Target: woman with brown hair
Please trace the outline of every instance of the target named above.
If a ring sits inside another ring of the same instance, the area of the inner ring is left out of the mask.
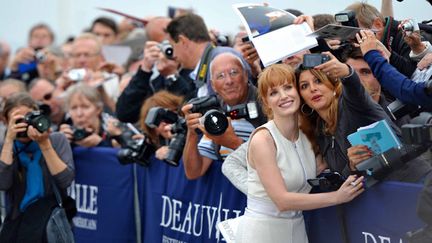
[[[8,212],[0,236],[0,242],[41,242],[45,236],[45,227],[47,218],[51,213],[51,207],[56,205],[53,189],[54,185],[64,196],[74,177],[74,166],[71,148],[65,136],[59,132],[50,133],[48,118],[43,117],[37,112],[38,106],[27,93],[18,93],[13,95],[6,101],[3,112],[8,125],[5,139],[1,149],[0,162],[0,190],[5,190],[8,196],[9,202]]]
[[[172,137],[171,130],[171,124],[169,124],[165,121],[161,121],[156,128],[152,128],[147,125],[145,121],[148,115],[150,109],[154,107],[158,107],[165,108],[176,113],[180,110],[179,109],[183,103],[183,97],[175,95],[167,91],[159,91],[150,97],[146,99],[141,108],[140,117],[139,121],[140,127],[144,133],[150,140],[153,145],[157,148],[156,153],[156,158],[161,160],[165,159],[168,151],[168,147],[169,141]]]
[[[271,120],[254,131],[251,136],[247,151],[247,174],[248,179],[247,204],[244,215],[234,220],[239,220],[238,228],[235,234],[235,242],[269,242],[308,243],[302,212],[301,211],[326,207],[350,201],[364,191],[362,184],[363,177],[350,176],[337,191],[325,193],[309,194],[311,187],[306,181],[316,177],[316,166],[315,154],[309,141],[305,135],[299,128],[298,116],[300,104],[300,97],[296,87],[296,80],[294,70],[289,66],[282,64],[276,64],[266,68],[260,75],[258,82],[258,92],[265,112]],[[230,221],[224,221],[218,228],[225,228]]]
[[[351,173],[350,163],[346,150],[352,146],[347,139],[347,136],[357,131],[358,128],[369,125],[377,121],[385,119],[392,127],[394,131],[399,132],[398,128],[390,119],[380,105],[375,102],[366,91],[360,81],[359,77],[349,65],[342,63],[330,53],[326,52],[325,54],[330,56],[331,60],[311,69],[302,69],[297,73],[298,81],[298,89],[304,103],[301,107],[301,129],[308,134],[308,138],[316,142],[319,151],[332,171],[336,171],[346,176]]]

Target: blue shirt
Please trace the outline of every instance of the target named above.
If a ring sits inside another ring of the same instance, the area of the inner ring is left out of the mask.
[[[371,50],[364,55],[365,60],[373,71],[374,75],[380,83],[384,89],[388,90],[391,94],[399,99],[403,102],[415,105],[419,105],[425,108],[430,109],[432,108],[432,96],[426,92],[426,82],[415,82],[402,74],[394,67],[388,63],[386,59],[376,50]]]

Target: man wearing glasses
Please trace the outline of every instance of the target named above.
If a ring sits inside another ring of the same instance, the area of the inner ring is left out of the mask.
[[[233,54],[225,52],[220,54],[214,58],[210,64],[211,85],[221,102],[221,106],[225,111],[234,106],[253,103],[259,116],[253,119],[245,118],[234,120],[228,119],[229,123],[228,127],[222,135],[210,135],[200,123],[200,118],[204,115],[200,113],[191,113],[192,104],[185,105],[182,109],[185,115],[188,128],[185,147],[183,153],[183,159],[186,176],[190,179],[196,179],[204,175],[213,161],[223,159],[233,150],[240,146],[244,141],[248,140],[249,136],[254,129],[266,121],[260,107],[256,101],[256,88],[249,83],[247,72],[240,58]],[[196,131],[197,128],[203,131],[204,134],[201,139]]]
[[[55,131],[61,123],[64,123],[65,119],[65,113],[62,108],[62,102],[60,96],[61,92],[55,88],[54,84],[47,80],[48,79],[39,78],[33,80],[29,85],[28,89],[29,93],[33,100],[49,106],[50,110],[50,118],[52,122],[52,126],[51,129]]]

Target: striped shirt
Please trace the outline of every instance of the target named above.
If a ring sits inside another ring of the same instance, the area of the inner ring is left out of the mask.
[[[239,137],[245,141],[249,140],[249,135],[253,132],[255,128],[250,122],[245,119],[241,119],[237,120],[230,120],[233,127],[235,134]],[[215,148],[219,146],[216,146],[211,139],[204,135],[201,139],[198,145],[198,149],[201,156],[207,157],[213,160],[219,160],[218,156],[216,153]],[[219,152],[219,153],[223,160],[230,154],[233,150],[224,146],[220,146]]]

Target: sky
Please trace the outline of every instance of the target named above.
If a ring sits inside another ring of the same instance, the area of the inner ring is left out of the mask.
[[[223,34],[235,34],[241,24],[240,20],[231,6],[236,3],[263,3],[259,1],[205,0],[200,1],[194,0],[38,0],[34,1],[22,0],[4,1],[0,10],[0,39],[7,41],[15,49],[26,45],[29,30],[33,24],[44,22],[51,26],[56,35],[56,45],[64,42],[68,36],[77,35],[84,29],[88,27],[95,18],[102,15],[109,16],[118,21],[122,18],[102,11],[96,7],[112,8],[138,17],[167,15],[167,7],[171,6],[187,8],[193,8],[195,12],[203,17],[208,27],[219,30]],[[324,13],[334,14],[343,9],[354,1],[348,0],[276,0],[272,1],[266,1],[270,6],[283,9],[290,8],[298,9],[309,15]],[[413,18],[420,21],[432,18],[432,7],[426,0],[406,0],[401,2],[393,0],[394,14],[397,19]],[[370,0],[366,1],[380,9],[382,0]]]

